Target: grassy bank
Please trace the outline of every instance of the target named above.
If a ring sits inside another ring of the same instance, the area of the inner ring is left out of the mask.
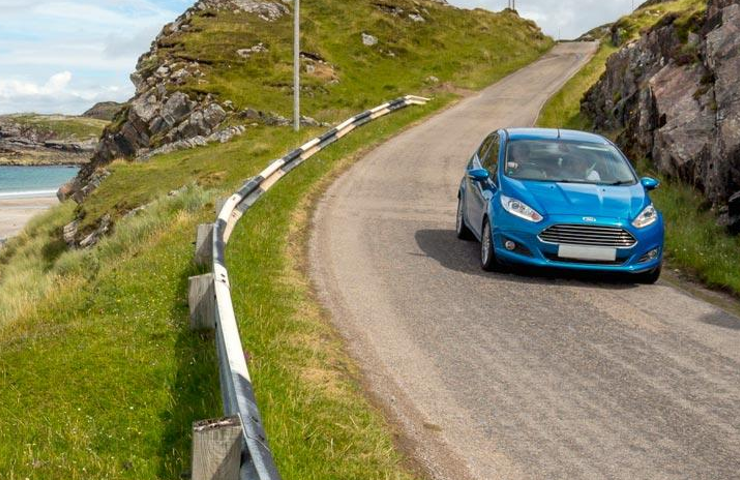
[[[647,162],[642,162],[639,168],[641,174],[661,178],[662,186],[651,195],[656,205],[664,215],[667,233],[666,238],[666,249],[669,265],[681,268],[711,287],[727,291],[740,297],[740,268],[738,262],[740,258],[740,237],[729,235],[725,229],[717,225],[715,215],[702,195],[692,187],[676,180],[665,178],[653,170]]]
[[[66,203],[32,225],[0,253],[0,454],[0,479],[179,478],[189,467],[191,421],[221,414],[213,339],[191,334],[187,326],[187,277],[199,273],[192,263],[195,225],[212,219],[215,199],[225,195],[272,160],[319,132],[311,128],[296,135],[289,129],[257,125],[232,142],[156,157],[147,163],[117,162],[110,167],[112,174],[81,208]],[[428,2],[425,24],[389,16],[370,2],[308,4],[306,49],[317,51],[333,66],[340,83],[329,85],[316,78],[307,80],[306,113],[330,123],[404,93],[427,93],[436,97],[428,106],[407,109],[358,130],[296,170],[251,210],[235,231],[228,252],[235,307],[258,398],[279,467],[285,479],[404,479],[413,477],[394,448],[392,432],[362,395],[353,365],[312,299],[300,268],[302,252],[294,246],[303,233],[306,203],[324,178],[342,168],[358,153],[456,100],[455,89],[481,87],[534,60],[552,45],[548,39],[532,37],[532,25],[509,14],[457,11]],[[232,12],[203,14],[196,27],[171,46],[171,54],[185,56],[196,49],[209,81],[183,87],[209,91],[242,107],[247,105],[287,114],[290,109],[290,92],[283,86],[290,81],[290,19],[266,26],[253,18],[238,20]],[[61,227],[80,212],[89,226],[106,213],[116,221],[111,236],[91,250],[68,251],[61,240]],[[258,40],[269,46],[269,59],[239,60],[232,47],[253,45]],[[367,48],[359,41],[362,30],[378,36],[378,48]],[[125,214],[140,204],[149,206],[132,217]],[[408,13],[413,2],[399,2]]]
[[[10,242],[2,257],[0,302],[3,318],[0,325],[0,473],[6,478],[71,479],[104,478],[178,478],[188,469],[190,449],[189,432],[192,420],[218,416],[221,410],[213,338],[191,334],[187,325],[187,278],[200,272],[191,264],[195,226],[213,218],[214,199],[227,194],[227,189],[191,186],[175,195],[163,197],[138,215],[120,221],[114,234],[92,250],[66,251],[54,234],[71,216],[73,207],[67,203],[33,222],[22,236]],[[305,281],[297,270],[295,252],[289,248],[295,218],[318,181],[353,154],[438,109],[453,98],[449,96],[427,107],[404,111],[363,128],[297,170],[256,207],[235,232],[229,251],[235,305],[260,404],[281,472],[288,479],[361,478],[411,478],[394,447],[391,433],[380,416],[365,402],[356,381],[355,370],[333,332],[310,299]],[[256,172],[274,155],[271,149],[243,165],[246,170]],[[226,145],[205,149],[200,153],[214,155],[238,145]]]
[[[716,218],[698,191],[676,180],[660,177],[646,161],[638,161],[636,165],[640,174],[662,178],[661,187],[651,195],[656,205],[663,213],[666,223],[666,258],[670,266],[679,268],[693,275],[710,286],[740,295],[740,271],[737,260],[740,256],[740,238],[731,236],[716,224]],[[605,37],[596,56],[557,93],[545,106],[537,122],[538,126],[568,128],[591,131],[593,127],[591,121],[580,111],[580,102],[589,88],[597,82],[606,67],[606,59],[618,49]],[[619,20],[617,24],[627,39],[633,38],[646,28],[656,23],[667,12],[682,12],[682,17],[688,18],[705,7],[705,2],[694,0],[679,0],[649,7]]]

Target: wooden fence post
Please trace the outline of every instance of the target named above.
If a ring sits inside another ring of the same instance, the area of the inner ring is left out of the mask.
[[[192,480],[239,480],[243,437],[241,421],[238,416],[234,416],[215,420],[206,420],[193,423],[193,447]]]
[[[213,228],[214,228],[213,224],[203,224],[198,225],[196,242],[195,261],[196,265],[204,267],[209,266],[212,262],[213,254],[212,256]]]
[[[216,304],[215,300],[214,277],[212,273],[202,275],[189,278],[189,293],[188,300],[190,312],[190,326],[192,330],[214,330],[216,320],[215,315]]]

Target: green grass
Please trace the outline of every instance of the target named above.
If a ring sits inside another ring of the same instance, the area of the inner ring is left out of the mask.
[[[58,115],[19,114],[0,117],[0,120],[5,120],[26,128],[32,129],[43,134],[51,134],[56,140],[75,140],[80,141],[99,137],[109,122],[92,118]]]
[[[622,42],[623,44],[638,37],[660,22],[664,18],[669,14],[678,14],[678,24],[686,23],[696,14],[705,11],[708,0],[673,0],[639,9],[634,12],[619,19],[615,24],[622,34]]]
[[[235,141],[156,157],[147,163],[115,162],[111,174],[83,206],[61,205],[9,243],[0,256],[0,366],[0,478],[19,479],[155,478],[176,479],[189,469],[191,422],[221,414],[213,339],[188,332],[187,277],[201,272],[192,263],[195,225],[213,219],[214,197],[228,195],[243,180],[319,131],[256,126]],[[306,75],[305,114],[334,123],[364,109],[405,93],[424,93],[436,97],[427,107],[412,107],[362,128],[297,169],[250,211],[235,230],[228,252],[235,307],[258,398],[279,467],[285,479],[413,479],[393,444],[393,432],[361,393],[357,370],[313,299],[301,269],[307,210],[322,184],[368,146],[377,143],[454,101],[456,88],[480,88],[529,63],[551,47],[552,41],[533,34],[533,25],[508,14],[446,9],[425,1],[426,25],[383,15],[368,2],[326,1],[306,5],[304,49],[322,54],[335,68],[340,83],[332,85]],[[186,85],[189,92],[209,92],[242,108],[247,106],[287,114],[290,110],[290,18],[269,25],[225,12],[207,18],[199,14],[191,33],[180,35],[160,54],[200,58],[209,83]],[[105,212],[114,215],[113,235],[91,250],[67,251],[61,243],[61,227],[78,213],[84,216],[83,228],[91,228]],[[234,50],[252,45],[263,40],[271,51],[264,58],[238,59]],[[380,37],[377,49],[360,45],[362,30]],[[150,207],[133,217],[121,218],[126,211],[144,204]],[[187,191],[171,197],[167,194],[187,184]],[[441,86],[425,81],[429,75],[438,76]],[[408,12],[413,3],[401,1]]]
[[[676,180],[662,177],[652,170],[648,162],[642,161],[637,166],[640,173],[661,178],[662,186],[650,195],[666,219],[666,257],[670,265],[690,272],[709,286],[740,295],[740,271],[737,260],[740,256],[740,238],[731,236],[716,223],[716,217],[707,207],[706,202],[695,189]],[[580,110],[580,102],[584,95],[599,79],[605,70],[607,58],[617,50],[607,39],[603,39],[597,55],[577,74],[547,103],[538,120],[538,126],[571,128],[581,130],[592,130],[592,121]],[[691,24],[691,20],[706,7],[706,2],[699,0],[679,0],[641,9],[631,16],[623,17],[618,23],[633,38],[657,23],[664,15],[672,13],[677,14],[679,27]]]
[[[666,224],[666,253],[670,265],[678,266],[692,274],[709,286],[730,292],[740,297],[740,269],[737,262],[740,257],[740,237],[729,235],[726,230],[717,225],[715,216],[706,200],[694,188],[679,181],[666,178],[655,171],[644,161],[640,166],[641,173],[661,179],[662,183],[659,189],[650,194],[656,205],[663,214]]]

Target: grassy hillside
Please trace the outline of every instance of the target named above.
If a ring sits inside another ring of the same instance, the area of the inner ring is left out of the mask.
[[[320,132],[309,128],[295,135],[290,128],[259,125],[232,142],[159,156],[146,163],[114,162],[111,174],[79,210],[91,225],[107,212],[115,221],[111,236],[92,249],[68,251],[61,238],[61,228],[75,216],[77,207],[68,203],[44,215],[0,252],[0,478],[59,479],[118,478],[179,478],[189,467],[191,421],[221,414],[213,338],[192,335],[187,328],[186,277],[199,273],[191,261],[196,224],[213,219],[214,202],[271,161]],[[314,301],[301,269],[307,207],[323,182],[350,163],[362,151],[454,101],[462,89],[479,89],[537,58],[552,46],[532,25],[511,14],[456,10],[430,2],[382,2],[325,0],[305,4],[304,50],[322,56],[326,62],[305,76],[304,113],[331,123],[406,92],[435,96],[429,105],[406,110],[367,126],[323,152],[286,178],[239,224],[228,251],[236,310],[266,427],[284,479],[405,479],[414,477],[394,447],[393,433],[362,395],[355,368]],[[197,59],[206,76],[179,87],[188,92],[206,91],[233,102],[237,110],[250,107],[288,115],[290,111],[290,18],[269,24],[249,15],[202,10],[196,16],[193,29],[179,35],[162,54]],[[235,51],[262,42],[270,51],[243,59]],[[378,45],[369,48],[361,43],[362,31],[378,37]],[[406,15],[417,10],[427,21],[415,22]],[[149,205],[135,216],[122,216],[138,205]],[[389,5],[404,9],[402,17],[387,13]]]
[[[698,192],[691,187],[675,180],[661,178],[663,184],[651,196],[665,217],[667,230],[666,247],[667,259],[672,266],[679,267],[695,275],[710,286],[730,291],[736,295],[740,295],[740,271],[736,262],[740,255],[740,238],[731,236],[716,224],[716,219]],[[592,130],[591,120],[580,111],[580,102],[586,92],[598,81],[605,69],[607,57],[617,50],[608,35],[601,39],[600,49],[596,56],[547,103],[537,122],[539,126]],[[706,7],[706,0],[678,0],[651,6],[637,11],[632,15],[621,18],[616,24],[622,33],[624,41],[635,38],[643,31],[655,24],[667,13],[680,12],[679,22],[689,19]],[[646,161],[640,161],[636,163],[641,174],[660,177]]]

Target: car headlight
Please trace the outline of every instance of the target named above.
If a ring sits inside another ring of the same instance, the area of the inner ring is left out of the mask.
[[[658,218],[658,213],[652,204],[646,207],[635,219],[632,223],[633,226],[637,228],[643,228],[648,226],[656,222]]]
[[[544,218],[539,213],[524,203],[520,201],[502,194],[500,197],[503,208],[508,212],[516,216],[535,223],[539,222]]]

